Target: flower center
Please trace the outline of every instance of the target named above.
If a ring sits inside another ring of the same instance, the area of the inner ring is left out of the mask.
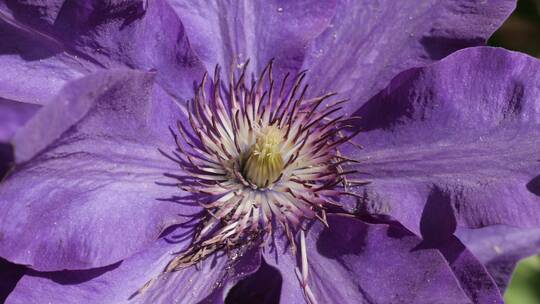
[[[231,72],[227,86],[220,78],[220,67],[216,68],[212,81],[208,83],[208,75],[204,76],[202,82],[196,88],[194,99],[187,103],[187,120],[178,122],[178,135],[173,131],[177,149],[172,155],[165,155],[180,165],[182,175],[171,175],[186,194],[183,198],[190,204],[200,205],[208,211],[198,220],[192,243],[182,254],[175,257],[166,268],[170,271],[194,265],[209,255],[220,250],[232,251],[256,244],[265,244],[273,238],[275,231],[285,234],[294,252],[298,233],[305,230],[308,222],[316,219],[326,224],[326,211],[339,207],[339,195],[350,194],[346,188],[352,182],[345,177],[352,172],[343,170],[342,165],[354,161],[341,155],[338,148],[356,134],[343,134],[352,119],[338,114],[345,100],[330,101],[335,93],[330,93],[316,97],[308,97],[304,71],[290,80],[287,75],[277,84],[272,77],[272,62],[270,62],[257,79],[253,78],[250,85],[246,85],[246,65],[237,79]]]
[[[265,187],[276,180],[282,173],[284,166],[281,150],[283,142],[283,134],[276,126],[269,126],[262,130],[260,134],[257,136],[255,144],[252,145],[247,153],[242,172],[244,177],[249,181],[259,187]]]
[[[218,251],[225,251],[233,262],[254,246],[264,247],[276,237],[284,236],[288,239],[292,253],[296,256],[296,242],[300,241],[300,260],[295,272],[309,304],[316,302],[308,283],[308,265],[305,232],[310,226],[310,221],[319,220],[327,226],[327,212],[345,212],[340,208],[339,199],[341,195],[358,196],[347,189],[350,185],[367,183],[360,180],[352,180],[346,177],[355,170],[345,171],[342,166],[355,161],[342,155],[338,148],[358,133],[344,134],[350,126],[348,122],[356,118],[338,114],[345,100],[329,101],[336,93],[329,93],[316,97],[308,97],[306,84],[302,84],[307,72],[302,72],[291,80],[288,74],[277,84],[272,77],[272,60],[265,68],[257,80],[253,78],[249,87],[245,81],[247,62],[243,67],[237,80],[235,71],[231,71],[228,86],[221,79],[220,67],[216,67],[212,81],[208,83],[208,74],[204,76],[201,83],[196,87],[194,99],[187,103],[186,113],[189,119],[177,122],[178,133],[171,130],[177,149],[170,154],[159,151],[180,166],[181,174],[170,174],[185,195],[176,197],[191,205],[200,205],[207,211],[194,215],[194,219],[186,222],[189,226],[195,221],[191,245],[172,259],[163,272],[167,273],[194,265]],[[146,288],[156,279],[151,279],[141,290]]]

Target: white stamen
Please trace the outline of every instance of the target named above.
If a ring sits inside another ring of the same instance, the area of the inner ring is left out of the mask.
[[[305,233],[303,230],[300,230],[300,237],[301,243],[300,241],[301,249],[301,253],[302,269],[303,281],[307,283],[308,271],[308,264],[306,248]]]

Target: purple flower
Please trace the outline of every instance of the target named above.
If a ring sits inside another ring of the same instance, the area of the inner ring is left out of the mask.
[[[207,3],[157,0],[153,1],[8,1],[0,3],[0,64],[0,98],[13,117],[2,121],[3,140],[11,140],[17,165],[0,186],[0,257],[29,268],[8,298],[6,303],[171,303],[223,303],[228,292],[232,302],[251,297],[284,303],[499,303],[508,274],[493,265],[510,265],[537,246],[524,246],[514,253],[501,249],[493,227],[515,226],[515,239],[524,233],[535,239],[539,225],[540,119],[540,62],[525,55],[487,47],[468,48],[432,63],[462,48],[481,45],[515,6],[513,1],[432,1],[420,4],[411,2],[333,1]],[[204,74],[219,65],[224,72]]]

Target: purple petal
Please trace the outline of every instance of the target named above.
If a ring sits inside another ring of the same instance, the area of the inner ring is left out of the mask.
[[[524,229],[502,226],[492,226],[479,229],[458,229],[457,233],[459,237],[481,262],[485,264],[487,269],[495,280],[501,291],[504,291],[517,264],[520,260],[529,256],[540,253],[540,229]]]
[[[251,72],[259,73],[272,58],[276,59],[274,67],[276,79],[280,79],[285,72],[297,73],[301,66],[306,53],[306,46],[327,27],[335,12],[336,1],[317,1],[313,0],[293,1],[279,1],[275,0],[248,2],[225,1],[219,0],[211,4],[207,2],[183,0],[168,0],[177,12],[185,26],[189,37],[194,49],[205,64],[208,70],[212,70],[216,64],[229,68],[233,60],[240,66],[250,59],[249,67]]]
[[[353,112],[389,83],[394,76],[409,68],[423,66],[440,59],[460,49],[472,46],[483,45],[488,37],[498,28],[515,7],[515,0],[471,1],[467,0],[451,1],[430,0],[419,3],[415,1],[399,1],[389,0],[373,2],[372,1],[343,0],[339,2],[337,12],[330,26],[312,44],[303,67],[310,70],[309,74],[311,87],[322,92],[337,91],[343,96],[352,100],[345,107],[347,111]]]
[[[33,104],[12,101],[0,98],[0,182],[4,176],[13,165],[14,161],[13,150],[12,145],[8,143],[12,138],[16,131],[21,127],[39,110],[40,106]]]
[[[454,236],[445,241],[439,241],[435,247],[440,251],[448,262],[451,268],[463,289],[469,298],[475,303],[503,303],[502,296],[494,280],[490,275],[482,263]]]
[[[172,181],[163,175],[179,170],[176,164],[161,154],[157,148],[170,152],[175,146],[168,129],[180,118],[180,107],[154,84],[154,75],[126,70],[112,72],[102,72],[71,82],[59,95],[55,101],[42,108],[14,138],[16,161],[24,161],[0,186],[0,255],[13,262],[28,265],[37,270],[83,269],[105,266],[125,258],[151,244],[168,225],[183,219],[182,214],[192,213],[192,208],[176,202],[174,198],[183,193],[173,185],[163,184]]]
[[[66,81],[77,78],[100,69],[127,68],[158,71],[157,82],[168,93],[176,98],[185,99],[191,97],[193,81],[201,79],[204,68],[190,47],[182,24],[170,6],[162,0],[151,1],[107,2],[53,0],[44,2],[12,1],[0,4],[0,37],[3,42],[0,52],[0,63],[4,68],[0,80],[0,97],[21,101],[44,104],[55,95]]]
[[[32,104],[25,103],[2,99],[0,97],[0,143],[10,141],[16,130],[22,126],[36,113],[40,106]]]
[[[189,238],[179,242],[172,242],[169,237],[156,242],[146,250],[131,257],[120,263],[98,269],[46,273],[32,272],[24,276],[6,302],[10,304],[23,303],[34,303],[41,302],[54,304],[61,303],[129,303],[153,303],[173,303],[181,299],[183,303],[223,303],[224,291],[227,287],[258,267],[258,259],[246,255],[241,258],[251,259],[249,268],[243,268],[241,273],[237,268],[226,268],[228,256],[210,257],[201,263],[199,269],[195,266],[165,275],[159,276],[177,252],[183,250],[189,243]],[[139,292],[146,283],[154,278],[158,278],[145,291]]]
[[[324,229],[321,223],[316,223],[310,230],[306,238],[307,248],[307,258],[309,262],[309,285],[319,303],[349,303],[353,298],[356,302],[377,303],[399,302],[404,303],[447,303],[448,299],[452,299],[453,303],[469,303],[470,301],[460,286],[446,260],[437,249],[423,248],[421,239],[399,226],[383,224],[369,224],[353,218],[342,216],[329,216],[330,229]],[[290,250],[279,243],[277,252],[269,252],[264,255],[266,261],[280,270],[283,277],[281,296],[281,303],[302,303],[303,299],[301,288],[294,271],[297,264],[296,259],[290,254]]]
[[[66,81],[82,76],[95,68],[93,64],[89,64],[75,56],[65,52],[65,47],[53,38],[22,23],[16,21],[10,10],[6,7],[7,3],[3,2],[0,5],[0,39],[2,43],[0,47],[0,64],[2,68],[0,75],[0,98],[14,100],[32,104],[44,104],[60,90]]]
[[[415,233],[451,236],[456,227],[479,227],[495,224],[504,224],[525,227],[537,227],[540,223],[540,205],[539,192],[535,182],[540,171],[540,101],[537,97],[540,92],[540,61],[522,54],[494,48],[481,47],[460,51],[427,68],[410,70],[398,76],[387,88],[366,104],[356,114],[362,116],[356,127],[366,131],[356,138],[367,148],[355,152],[355,157],[361,161],[357,169],[363,172],[360,176],[373,182],[367,186],[358,189],[360,210],[368,213],[390,215]]]

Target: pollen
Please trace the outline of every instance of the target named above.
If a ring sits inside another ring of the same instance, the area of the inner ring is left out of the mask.
[[[283,157],[281,151],[284,140],[281,130],[274,126],[270,126],[262,130],[257,137],[255,142],[248,151],[245,163],[243,167],[243,174],[246,179],[257,186],[262,188],[267,186],[271,183],[278,179],[281,174],[284,167]]]

